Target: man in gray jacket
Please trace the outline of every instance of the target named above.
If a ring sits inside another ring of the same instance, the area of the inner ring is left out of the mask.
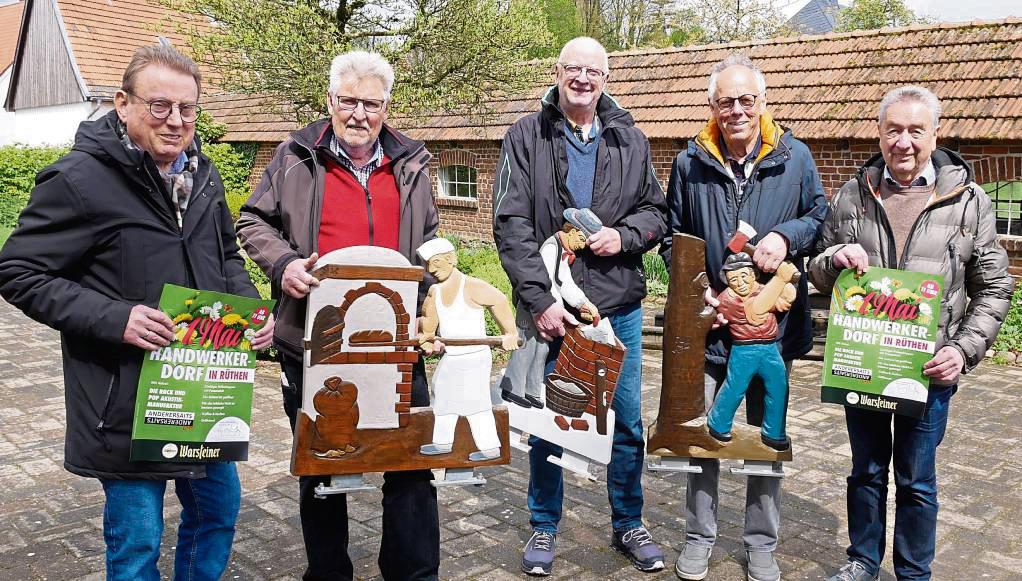
[[[991,200],[973,180],[971,170],[956,153],[935,146],[941,108],[938,98],[926,88],[909,86],[892,90],[881,101],[879,111],[880,153],[871,158],[831,201],[831,212],[823,226],[818,256],[809,263],[809,278],[820,291],[829,292],[842,269],[853,268],[862,273],[872,265],[944,276],[946,292],[941,305],[936,355],[922,367],[931,381],[926,409],[920,419],[883,412],[846,407],[846,420],[852,454],[852,471],[848,479],[849,560],[830,581],[876,580],[884,556],[889,465],[893,457],[897,490],[893,563],[897,579],[930,579],[938,513],[935,454],[945,432],[950,401],[961,375],[975,369],[995,339],[1009,306],[1013,287],[1004,250],[998,245]]]

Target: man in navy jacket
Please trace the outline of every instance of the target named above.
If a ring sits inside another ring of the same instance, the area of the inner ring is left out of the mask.
[[[719,276],[728,252],[726,246],[742,220],[752,225],[758,233],[753,261],[762,272],[774,272],[783,260],[791,260],[802,270],[803,262],[816,243],[818,227],[826,217],[827,207],[822,185],[809,148],[773,120],[766,110],[765,77],[746,56],[734,55],[712,67],[709,83],[710,121],[674,162],[667,193],[671,233],[687,233],[706,240],[706,271],[715,294],[727,287]],[[702,467],[702,473],[689,475],[686,499],[686,543],[675,569],[682,579],[704,579],[716,532],[718,460],[694,460],[694,464]],[[780,579],[773,553],[777,543],[779,523],[780,478],[750,476],[747,491],[744,543],[748,553],[749,579],[763,581]],[[812,338],[806,280],[802,276],[790,312],[778,318],[781,354],[790,372],[790,362],[811,350]],[[707,410],[724,380],[725,368],[731,340],[726,327],[713,330],[707,337],[705,379]],[[763,408],[762,383],[756,380],[746,396],[747,418],[752,425],[761,424]],[[660,249],[669,269],[672,248],[669,233]]]

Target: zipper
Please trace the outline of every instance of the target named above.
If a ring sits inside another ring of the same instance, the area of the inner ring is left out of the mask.
[[[372,207],[372,198],[368,188],[369,187],[363,186],[365,194],[367,210],[369,245],[374,246],[374,227]]]
[[[112,451],[112,446],[109,442],[106,436],[105,431],[106,426],[105,421],[111,405],[114,383],[117,376],[116,373],[111,376],[106,393],[104,404],[98,424],[95,428],[103,442],[104,447],[108,453]]]

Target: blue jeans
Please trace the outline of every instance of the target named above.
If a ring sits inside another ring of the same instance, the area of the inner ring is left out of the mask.
[[[641,348],[642,310],[640,304],[634,304],[609,317],[617,338],[628,348],[613,396],[612,408],[616,415],[611,460],[607,470],[607,485],[614,531],[626,531],[640,526],[643,503],[641,484],[644,454],[643,428],[640,411],[641,397]],[[530,522],[534,530],[556,533],[561,515],[563,499],[563,470],[545,459],[550,455],[561,456],[562,448],[535,437],[529,437],[530,479],[528,493],[528,505],[531,512]],[[547,373],[551,372],[560,346],[560,339],[551,343]]]
[[[206,478],[195,479],[175,478],[175,491],[182,505],[174,567],[174,580],[218,580],[227,567],[240,506],[240,484],[234,462],[206,464]],[[106,498],[103,527],[106,546],[107,581],[159,581],[160,575],[157,566],[163,529],[163,511],[166,480],[125,480],[101,479]]]
[[[768,343],[744,344],[736,343],[732,345],[728,359],[726,379],[709,412],[707,421],[710,428],[721,434],[730,433],[737,410],[748,390],[753,377],[758,376],[763,380],[764,392],[764,411],[761,429],[763,435],[777,441],[784,441],[786,437],[785,421],[787,404],[788,380],[785,364],[781,357],[778,342]]]
[[[950,400],[958,386],[935,386],[930,389],[924,415],[918,419],[846,406],[846,420],[852,454],[852,471],[848,479],[847,505],[850,545],[847,551],[850,560],[859,561],[875,576],[878,572],[885,552],[886,510],[890,462],[893,456],[896,489],[896,504],[893,555],[894,571],[899,580],[931,579],[930,565],[934,557],[938,507],[936,476],[936,450],[945,435]],[[891,428],[893,415],[893,440]]]

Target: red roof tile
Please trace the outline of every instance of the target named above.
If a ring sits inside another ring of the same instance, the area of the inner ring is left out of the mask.
[[[92,96],[111,96],[119,88],[123,72],[137,47],[156,43],[159,36],[165,37],[179,50],[187,47],[184,36],[174,31],[173,24],[166,18],[172,12],[150,0],[57,0],[75,61]],[[198,26],[206,24],[193,18],[192,22]],[[181,19],[186,17],[176,13],[174,18]]]
[[[691,138],[703,127],[708,115],[706,90],[709,69],[732,52],[745,52],[766,73],[768,105],[775,118],[792,129],[802,139],[874,138],[877,105],[884,92],[901,85],[918,84],[930,88],[943,100],[942,138],[1022,140],[1022,19],[1015,18],[1001,21],[930,25],[814,36],[801,36],[751,42],[613,53],[610,58],[611,78],[607,90],[627,109],[650,138]],[[470,117],[458,112],[440,112],[420,118],[391,119],[414,137],[434,141],[500,139],[513,121],[538,108],[545,84],[523,94],[488,103],[490,113]],[[295,127],[295,123],[251,110],[253,104],[238,97],[227,97],[207,105],[215,117],[230,124],[226,139],[244,141],[278,141]]]
[[[0,6],[0,72],[4,71],[12,64],[17,43],[23,8],[25,3],[22,0],[8,5]]]

